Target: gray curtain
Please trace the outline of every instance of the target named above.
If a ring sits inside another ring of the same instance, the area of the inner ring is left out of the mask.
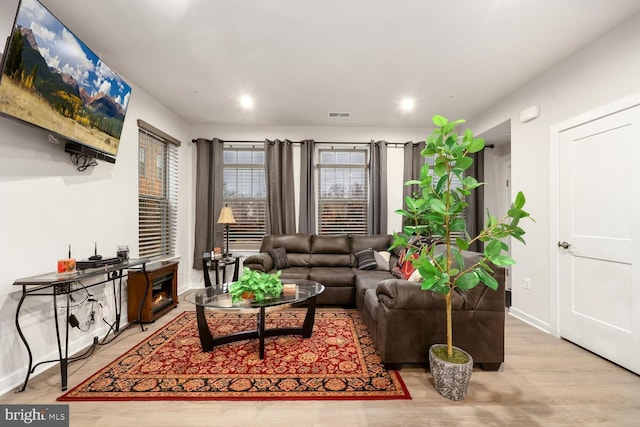
[[[218,139],[208,140],[200,138],[195,141],[197,149],[195,226],[194,247],[194,269],[202,269],[202,252],[218,247],[223,247],[223,226],[216,221],[223,204],[223,141]]]
[[[465,211],[465,215],[467,226],[467,231],[469,235],[473,237],[477,235],[479,231],[483,228],[484,222],[484,186],[480,186],[468,196],[466,200],[469,205]],[[466,176],[473,176],[478,182],[484,182],[484,150],[472,155],[474,161],[472,165],[466,172]],[[484,250],[484,242],[476,241],[470,245],[469,250],[480,252]]]
[[[298,231],[301,233],[308,233],[312,234],[316,233],[316,218],[315,195],[314,158],[315,144],[313,140],[302,140],[301,145],[300,189],[299,214],[299,222]]]
[[[403,183],[412,180],[420,179],[420,171],[425,162],[425,158],[421,155],[421,151],[425,148],[425,142],[423,141],[418,143],[410,142],[405,143],[404,148],[404,166]],[[416,185],[408,186],[403,186],[403,208],[404,206],[404,201],[407,196],[410,196],[420,188]]]
[[[372,141],[370,148],[370,157],[369,180],[371,184],[371,219],[368,226],[368,234],[387,234],[387,143],[384,141]]]
[[[265,143],[266,161],[265,166],[266,166],[267,208],[267,234],[276,234],[295,233],[296,229],[295,220],[295,208],[293,166],[292,151],[292,143],[288,140],[282,141],[278,140],[272,141],[267,140]]]

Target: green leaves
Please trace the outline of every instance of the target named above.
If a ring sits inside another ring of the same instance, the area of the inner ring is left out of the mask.
[[[443,127],[447,125],[448,121],[447,119],[442,116],[438,115],[434,115],[434,116],[432,120],[435,126],[442,128]]]
[[[475,153],[480,151],[485,148],[485,143],[484,139],[480,138],[476,138],[478,139],[473,139],[469,144],[466,150],[470,153]]]
[[[471,271],[464,274],[457,278],[456,283],[457,287],[461,289],[466,290],[474,288],[480,281],[479,277],[476,271]]]
[[[261,302],[269,298],[274,298],[280,295],[283,286],[280,280],[281,270],[274,274],[270,274],[252,270],[244,266],[242,275],[238,281],[231,284],[229,288],[229,293],[231,294],[233,303],[242,300],[242,294],[246,292],[253,294],[253,299],[257,302]]]
[[[494,290],[497,290],[499,285],[498,284],[497,280],[492,276],[485,270],[481,268],[477,268],[473,271],[475,271],[479,278],[481,282],[485,284],[488,287]]]
[[[438,213],[442,214],[446,212],[446,206],[441,200],[437,199],[431,199],[429,202],[429,206],[432,211]]]
[[[460,133],[457,128],[464,120],[451,121],[440,115],[435,115],[432,120],[436,128],[428,137],[421,155],[431,160],[424,162],[419,180],[410,180],[404,184],[420,187],[414,197],[405,199],[405,208],[395,211],[406,218],[403,233],[395,235],[392,247],[411,247],[410,252],[418,253],[418,258],[412,261],[424,280],[421,285],[423,289],[446,294],[456,287],[469,290],[481,283],[493,289],[497,289],[497,281],[492,275],[491,265],[503,267],[516,263],[508,254],[508,245],[502,241],[509,237],[524,243],[525,230],[520,226],[521,220],[531,217],[524,209],[527,200],[522,192],[518,192],[512,205],[505,216],[498,218],[487,212],[485,227],[475,237],[467,234],[467,223],[461,214],[468,205],[465,199],[475,190],[484,184],[472,176],[465,176],[465,172],[473,165],[472,155],[485,149],[485,139],[475,137],[469,128]],[[436,255],[433,249],[426,249],[419,246],[409,246],[409,239],[411,235],[435,237],[448,243],[446,253]],[[467,250],[476,241],[485,242],[485,248],[481,258],[473,265],[465,265],[461,251]]]
[[[455,160],[455,167],[464,170],[468,169],[473,163],[473,159],[469,157],[461,156]]]
[[[461,133],[456,129],[464,120],[450,121],[441,115],[435,115],[432,120],[436,127],[426,139],[426,143],[421,155],[426,158],[418,180],[411,180],[404,184],[420,188],[413,197],[405,199],[405,208],[395,211],[405,218],[404,233],[394,234],[394,242],[390,249],[398,247],[408,248],[408,252],[418,256],[410,260],[423,279],[420,288],[445,295],[448,319],[451,315],[451,291],[457,287],[463,290],[471,289],[481,283],[494,290],[498,289],[498,282],[493,276],[492,266],[504,267],[516,263],[508,254],[508,245],[502,241],[510,237],[523,243],[525,231],[519,224],[525,218],[531,219],[530,214],[524,210],[526,200],[523,192],[518,192],[507,214],[499,219],[488,212],[484,227],[475,237],[468,234],[466,222],[462,214],[468,205],[465,198],[484,183],[471,176],[465,176],[465,172],[474,164],[472,155],[485,149],[485,141],[481,138],[476,138],[471,130],[467,129]],[[411,244],[413,236],[422,237],[434,237],[445,242],[445,250],[436,252],[434,247],[424,247],[420,244]],[[478,241],[484,242],[484,252],[473,262],[465,261],[462,252]]]
[[[516,209],[522,209],[524,206],[525,202],[525,198],[524,194],[520,191],[519,191],[516,197],[516,199],[513,205],[513,208]]]

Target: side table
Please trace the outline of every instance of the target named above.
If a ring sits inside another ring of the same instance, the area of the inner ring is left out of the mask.
[[[233,274],[232,281],[237,281],[239,276],[240,260],[242,256],[231,256],[224,258],[211,258],[211,252],[207,251],[202,254],[202,263],[205,287],[211,287],[212,283],[210,275],[210,270],[213,270],[215,275],[215,286],[218,287],[226,281],[227,267],[233,267]],[[220,279],[220,270],[222,273],[222,279]]]

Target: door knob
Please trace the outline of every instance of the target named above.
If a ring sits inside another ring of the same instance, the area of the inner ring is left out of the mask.
[[[571,245],[567,242],[566,241],[562,242],[559,241],[557,244],[557,246],[562,248],[564,249],[568,249]]]

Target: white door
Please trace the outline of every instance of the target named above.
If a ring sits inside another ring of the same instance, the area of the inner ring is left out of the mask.
[[[634,372],[640,373],[640,278],[638,274],[638,226],[640,222],[640,171],[637,163],[640,158],[640,107],[635,107],[584,123],[560,134],[559,237],[559,328],[561,336]]]

